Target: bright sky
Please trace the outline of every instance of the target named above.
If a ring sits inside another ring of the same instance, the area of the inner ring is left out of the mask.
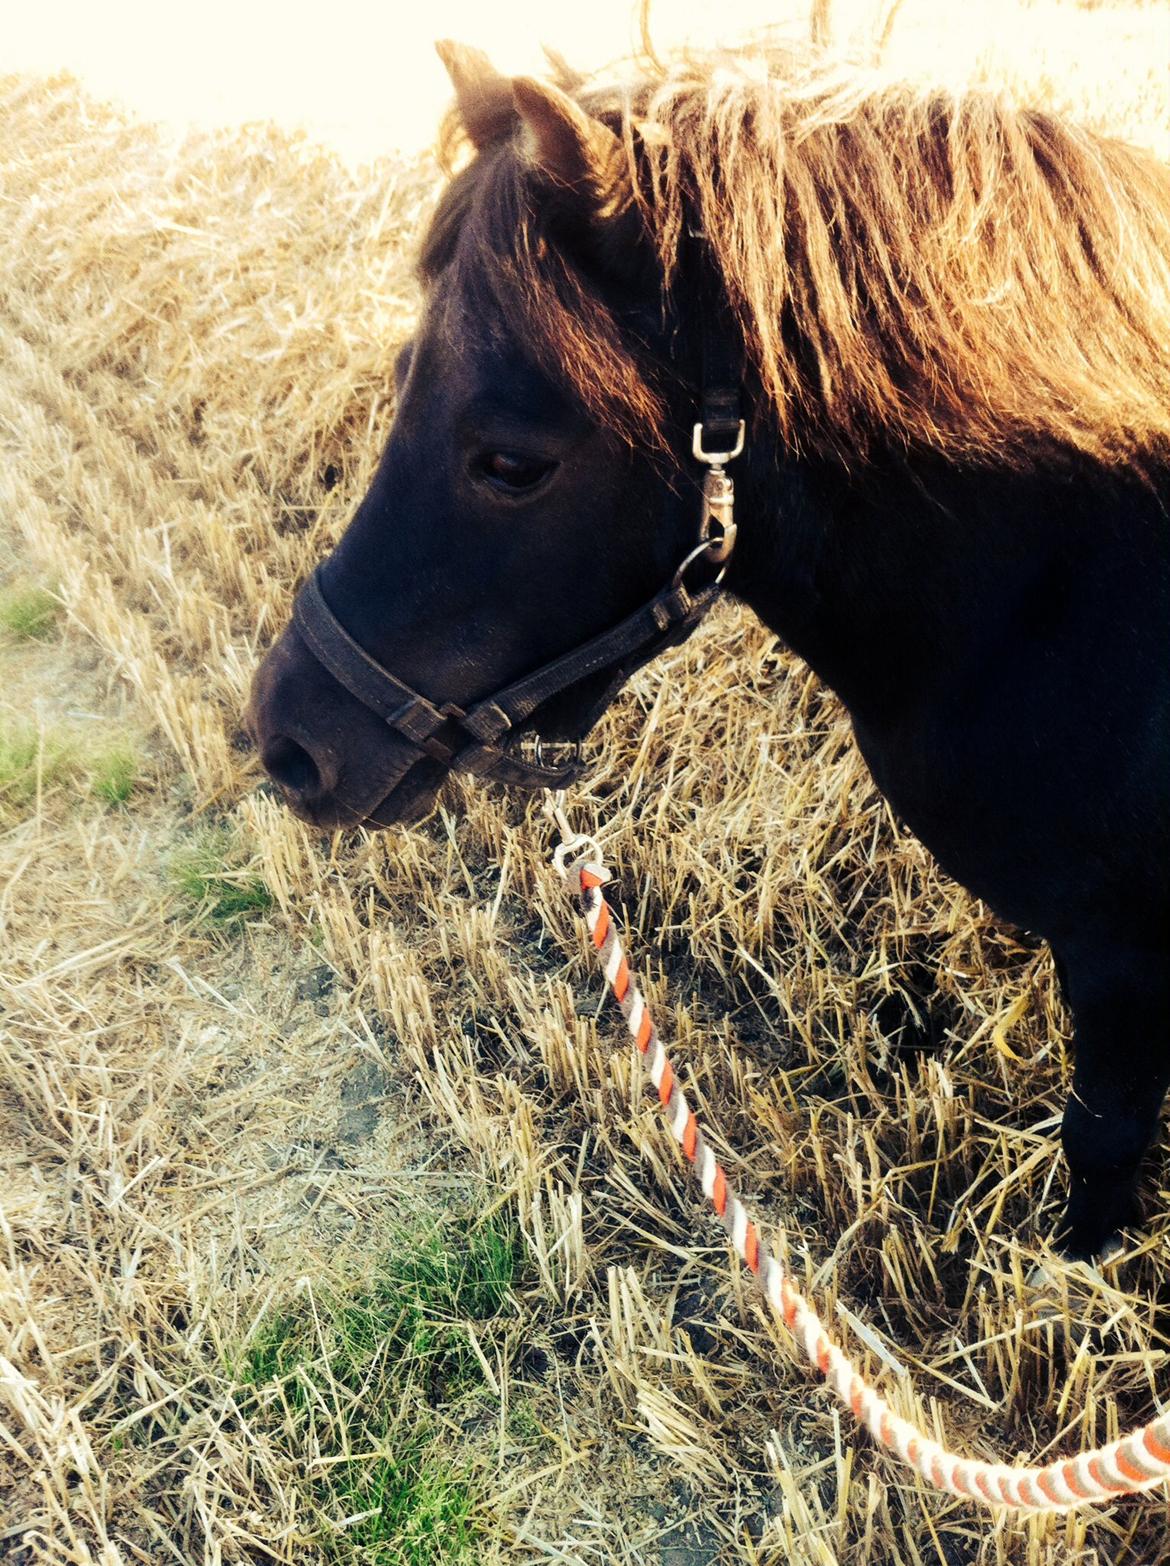
[[[353,159],[429,144],[450,89],[433,50],[433,39],[450,36],[482,47],[505,71],[540,69],[542,41],[558,49],[573,63],[591,67],[628,52],[636,35],[636,0],[355,0],[203,0],[190,8],[161,0],[8,0],[3,27],[2,69],[47,72],[69,69],[100,97],[113,99],[149,118],[176,124],[225,125],[269,118],[290,127],[300,124]],[[655,0],[653,34],[665,46],[689,36],[705,43],[730,42],[756,27],[807,16],[810,0],[737,0],[716,8],[707,0]],[[935,31],[949,51],[972,52],[1001,29],[1008,10],[1019,25],[1017,0],[927,0]],[[875,8],[876,0],[836,0],[841,17]]]

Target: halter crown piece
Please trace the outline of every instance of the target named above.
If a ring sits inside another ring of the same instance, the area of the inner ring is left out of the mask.
[[[668,585],[625,619],[466,709],[452,703],[437,704],[385,669],[350,636],[326,601],[320,565],[302,587],[294,603],[293,622],[314,657],[354,697],[379,717],[422,758],[433,757],[449,768],[529,788],[563,789],[586,771],[580,742],[630,675],[660,652],[687,639],[715,602],[736,538],[733,481],[724,468],[744,450],[745,426],[740,404],[741,363],[737,338],[721,295],[714,292],[709,267],[702,267],[698,289],[702,334],[702,381],[700,417],[693,430],[692,454],[705,468],[697,543],[678,564]],[[610,676],[580,721],[577,740],[545,740],[528,722],[543,703],[587,678],[608,671]],[[702,586],[688,586],[688,572],[701,562],[717,573]]]

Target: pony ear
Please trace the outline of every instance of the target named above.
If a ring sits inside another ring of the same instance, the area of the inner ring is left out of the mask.
[[[516,117],[510,80],[497,71],[483,51],[449,40],[439,40],[435,46],[455,90],[459,115],[468,136],[477,151],[502,140],[508,133]]]
[[[532,167],[559,186],[589,197],[601,216],[615,214],[628,204],[631,182],[625,150],[619,137],[600,121],[592,117],[561,89],[524,76],[511,81],[512,99],[523,128],[527,158]]]

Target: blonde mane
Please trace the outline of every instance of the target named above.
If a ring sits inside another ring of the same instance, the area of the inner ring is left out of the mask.
[[[1170,457],[1170,170],[1148,153],[980,90],[923,89],[776,50],[643,67],[640,80],[619,88],[578,90],[579,102],[623,133],[634,194],[670,288],[686,227],[696,214],[742,333],[766,407],[789,449],[854,462],[880,450],[933,450],[953,459],[1029,465],[1073,451],[1142,468]],[[540,356],[572,382],[589,408],[633,439],[661,439],[662,402],[652,376],[601,293],[582,276],[526,182],[519,139],[507,136],[454,181],[429,238],[423,268],[433,274],[453,255],[449,234],[467,220],[480,223],[494,301]]]

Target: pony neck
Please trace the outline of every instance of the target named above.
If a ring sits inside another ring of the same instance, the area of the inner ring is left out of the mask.
[[[1102,527],[1101,501],[1118,484],[1088,459],[1077,459],[1078,471],[1022,473],[988,467],[959,468],[936,456],[845,467],[817,459],[778,459],[777,446],[756,435],[745,470],[736,475],[739,540],[726,585],[841,697],[857,721],[888,723],[953,678],[993,642],[1003,606],[1016,602],[1023,583],[1035,580],[1074,551],[1083,562],[1109,547],[1110,527]]]

